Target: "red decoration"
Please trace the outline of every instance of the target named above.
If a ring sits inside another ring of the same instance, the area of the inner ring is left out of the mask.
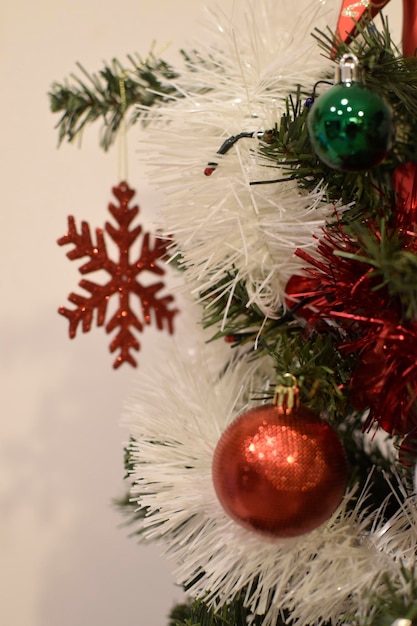
[[[325,321],[334,318],[348,328],[359,319],[356,314],[360,305],[360,310],[372,311],[376,316],[380,311],[380,306],[386,304],[386,293],[372,291],[373,284],[373,268],[368,263],[341,256],[345,254],[358,255],[362,252],[358,243],[344,233],[341,226],[335,225],[332,229],[324,232],[317,245],[317,256],[313,257],[303,249],[297,249],[295,254],[308,263],[309,267],[305,269],[305,276],[291,277],[287,284],[286,291],[288,300],[302,302],[304,298],[308,298],[308,305],[303,305],[301,314],[309,323],[317,328],[322,327]],[[380,237],[373,226],[369,226],[376,238]],[[375,315],[372,315],[368,323],[372,324]]]
[[[404,318],[402,302],[381,285],[382,278],[377,275],[372,263],[366,263],[366,248],[360,242],[347,236],[340,225],[325,231],[317,247],[317,258],[302,250],[295,253],[310,265],[304,269],[306,276],[292,278],[287,285],[292,300],[309,298],[307,322],[320,331],[325,323],[331,324],[334,332],[336,321],[340,331],[340,350],[347,352],[356,352],[357,363],[352,375],[349,387],[353,406],[359,410],[369,409],[369,416],[365,428],[376,422],[389,433],[403,436],[417,428],[417,364],[415,356],[417,352],[417,322]],[[394,236],[399,241],[400,249],[413,254],[417,254],[416,213],[417,164],[407,163],[398,167],[394,175],[394,182],[396,193],[396,209],[391,230],[385,233],[384,237]],[[374,222],[369,221],[362,224],[369,229],[369,237],[374,237],[375,245],[379,245],[382,236]]]
[[[91,234],[89,224],[83,221],[78,233],[74,217],[68,216],[68,233],[57,240],[59,245],[73,244],[74,248],[66,255],[72,260],[88,257],[88,261],[78,269],[84,275],[103,270],[109,275],[109,280],[102,285],[88,280],[81,280],[78,285],[92,295],[88,296],[71,293],[67,299],[77,307],[72,309],[61,306],[58,312],[69,319],[69,335],[73,339],[80,324],[83,332],[88,332],[92,326],[94,311],[97,316],[97,326],[104,326],[109,299],[113,296],[118,297],[118,308],[106,323],[105,328],[107,333],[118,330],[110,345],[110,352],[120,351],[114,363],[115,369],[125,362],[133,366],[138,365],[130,351],[140,349],[140,345],[133,332],[134,328],[139,332],[143,331],[144,324],[151,325],[153,315],[158,329],[162,330],[165,324],[169,333],[173,333],[173,319],[178,310],[169,308],[174,299],[171,295],[159,297],[159,292],[165,287],[163,282],[144,285],[137,278],[143,271],[162,276],[166,271],[158,263],[166,254],[169,240],[157,237],[152,241],[150,233],[143,233],[142,246],[134,261],[129,260],[132,246],[143,232],[140,225],[130,229],[131,222],[139,213],[139,206],[128,207],[135,192],[126,182],[122,182],[111,190],[119,202],[118,207],[110,203],[108,207],[109,211],[117,223],[117,227],[106,221],[104,230],[97,227],[95,243]],[[110,258],[107,250],[105,238],[106,233],[111,238],[119,251],[119,257],[116,262]],[[138,312],[131,307],[131,296],[135,296],[142,303]]]
[[[316,289],[321,283],[314,284],[314,280],[310,277],[299,275],[293,275],[288,282],[285,290],[286,296],[285,301],[288,308],[291,309],[296,317],[305,320],[306,322],[315,321],[317,316],[315,314],[314,308],[309,306],[309,300],[316,298]]]
[[[403,26],[402,39],[403,55],[411,57],[415,56],[417,45],[417,5],[415,0],[403,0]]]
[[[342,0],[342,4],[337,24],[336,33],[339,39],[348,44],[356,36],[357,24],[361,23],[364,18],[373,19],[388,4],[389,0]],[[403,54],[410,57],[415,56],[417,45],[417,4],[415,0],[403,0],[403,27],[402,40]]]
[[[364,253],[359,244],[336,229],[325,233],[317,248],[321,258],[313,258],[304,251],[298,249],[297,254],[311,265],[304,269],[310,278],[310,289],[306,278],[302,283],[303,292],[310,295],[310,311],[309,323],[321,331],[324,321],[335,320],[343,330],[339,347],[343,352],[357,352],[357,364],[350,381],[351,401],[358,410],[370,409],[367,426],[376,421],[388,433],[404,435],[417,425],[415,402],[417,391],[417,325],[411,322],[401,323],[401,304],[392,297],[386,288],[375,289],[381,280],[375,281],[374,268],[366,262],[353,258],[339,256],[337,252],[343,252],[361,257]],[[401,229],[404,247],[415,253],[416,239],[412,231]],[[368,224],[377,241],[381,237],[374,225]],[[400,217],[404,224],[405,213]]]
[[[396,228],[409,229],[417,225],[417,163],[407,162],[398,166],[394,172],[393,177],[393,182],[396,193]]]
[[[224,432],[216,448],[213,460],[213,482],[219,500],[226,512],[237,522],[250,530],[275,537],[294,537],[311,531],[326,521],[337,508],[345,492],[347,481],[347,468],[344,450],[336,433],[327,423],[320,420],[315,413],[300,405],[292,409],[266,404],[243,413]]]
[[[415,400],[417,393],[417,325],[413,324],[407,328],[399,324],[384,323],[376,332],[371,334],[365,348],[360,352],[358,362],[350,380],[351,398],[353,406],[360,410],[371,408],[366,426],[370,426],[375,421],[388,433],[402,436],[417,428],[417,412],[415,404]]]
[[[360,23],[365,18],[371,19],[377,16],[383,7],[388,4],[389,0],[374,0],[370,1],[364,0],[343,0],[337,24],[336,33],[343,42],[348,43],[352,40],[356,33],[357,28],[356,23]]]

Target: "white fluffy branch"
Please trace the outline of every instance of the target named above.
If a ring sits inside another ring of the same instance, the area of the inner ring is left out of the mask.
[[[330,63],[324,60],[310,32],[336,18],[334,8],[330,10],[324,1],[251,0],[236,4],[232,19],[219,12],[211,14],[211,31],[208,45],[198,41],[197,53],[176,84],[183,97],[157,111],[155,124],[150,126],[148,143],[141,141],[140,153],[150,169],[150,175],[166,196],[161,218],[162,228],[174,237],[187,265],[187,279],[194,293],[209,292],[228,271],[237,276],[223,288],[226,293],[232,292],[237,281],[245,283],[252,301],[268,316],[274,317],[283,301],[284,289],[289,278],[300,269],[301,261],[293,255],[295,248],[313,248],[313,235],[318,234],[325,221],[334,211],[334,206],[327,203],[323,184],[310,193],[301,191],[295,182],[251,186],[250,182],[281,178],[283,173],[280,167],[271,168],[259,154],[257,139],[241,139],[224,157],[215,154],[225,139],[244,131],[272,130],[285,110],[285,98],[300,84],[308,92]],[[202,173],[210,161],[220,162],[218,167],[209,179]]]
[[[401,579],[401,565],[413,566],[417,532],[417,511],[415,502],[407,498],[392,521],[384,521],[382,510],[371,515],[366,512],[366,498],[362,496],[352,508],[353,494],[348,495],[329,521],[312,532],[293,539],[267,539],[241,527],[229,518],[219,503],[213,487],[211,471],[213,452],[223,431],[247,404],[249,390],[259,390],[268,378],[270,363],[264,360],[250,364],[241,362],[226,368],[221,376],[214,375],[207,366],[205,350],[200,350],[193,357],[176,354],[162,360],[159,375],[142,373],[136,397],[131,398],[128,409],[130,433],[135,440],[130,449],[134,464],[132,497],[140,507],[148,507],[148,514],[143,523],[145,538],[161,541],[175,565],[178,583],[190,585],[190,595],[203,598],[215,607],[232,600],[237,593],[247,588],[245,604],[254,614],[266,614],[263,626],[273,626],[280,609],[290,609],[296,625],[319,623],[321,619],[339,623],[346,611],[359,618],[372,610],[372,595],[382,590],[383,577],[388,574],[392,583]]]

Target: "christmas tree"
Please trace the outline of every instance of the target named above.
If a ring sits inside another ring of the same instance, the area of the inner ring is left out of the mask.
[[[139,158],[147,163],[150,179],[163,191],[165,200],[159,219],[165,243],[139,256],[153,270],[157,257],[167,254],[181,276],[191,315],[197,321],[188,346],[161,356],[159,370],[141,372],[140,386],[126,404],[130,441],[125,454],[128,494],[121,506],[143,540],[161,542],[190,601],[173,609],[169,626],[213,626],[339,624],[417,625],[417,510],[415,470],[417,459],[417,190],[417,64],[415,58],[417,15],[415,2],[404,2],[404,35],[402,51],[394,43],[380,4],[343,2],[341,7],[315,3],[262,0],[246,3],[234,21],[213,9],[211,41],[183,53],[184,65],[179,71],[156,57],[130,58],[128,67],[116,62],[71,84],[54,83],[50,93],[52,109],[60,113],[59,138],[70,141],[92,122],[103,119],[102,145],[106,150],[120,132],[141,123]],[[73,223],[62,243],[74,243],[79,256],[90,256],[90,270],[98,253],[108,263],[101,232],[96,248],[86,227],[79,236]],[[115,191],[122,208],[111,208],[113,216],[131,215],[129,186],[124,182]],[[128,264],[113,290],[122,293],[133,285]],[[143,291],[141,305],[149,324],[149,292]],[[120,248],[124,255],[132,233],[126,226]],[[86,281],[83,286],[94,295],[96,287]],[[113,281],[122,263],[110,268]],[[86,301],[72,300],[85,313]],[[156,304],[153,312],[169,315]],[[125,315],[121,307],[116,322]]]

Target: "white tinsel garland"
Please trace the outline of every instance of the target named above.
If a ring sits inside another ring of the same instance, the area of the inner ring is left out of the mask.
[[[372,614],[373,597],[383,592],[384,575],[406,593],[402,580],[402,566],[413,566],[417,532],[417,512],[415,499],[407,499],[393,519],[386,523],[382,510],[371,515],[366,512],[366,499],[361,497],[351,511],[352,494],[347,496],[331,519],[313,532],[291,539],[270,540],[244,529],[231,520],[220,505],[213,487],[211,469],[213,453],[221,434],[240,411],[248,406],[248,392],[261,389],[271,372],[269,361],[259,360],[255,363],[233,363],[218,376],[206,365],[206,349],[200,349],[191,356],[178,353],[162,356],[159,372],[142,373],[137,393],[130,400],[128,410],[131,436],[134,440],[130,448],[133,465],[131,498],[148,511],[142,523],[144,538],[161,541],[175,565],[178,583],[187,585],[192,596],[204,598],[213,608],[230,601],[239,593],[246,592],[245,604],[254,615],[266,613],[263,626],[273,626],[281,609],[289,609],[298,626],[330,620],[341,624],[344,615],[353,614],[359,619]]]
[[[249,0],[235,5],[234,15],[230,18],[218,11],[211,14],[211,33],[209,43],[200,42],[187,67],[174,84],[183,96],[157,110],[150,128],[148,144],[141,138],[140,152],[150,169],[151,177],[166,195],[160,224],[166,233],[172,235],[185,262],[187,281],[195,294],[212,293],[216,285],[230,273],[230,279],[221,292],[231,294],[238,280],[246,285],[251,300],[269,317],[277,316],[288,280],[303,264],[293,253],[297,247],[314,248],[314,235],[319,233],[326,219],[334,215],[335,205],[327,203],[325,185],[319,185],[312,193],[303,192],[292,179],[284,183],[250,186],[251,182],[282,178],[284,172],[278,167],[271,168],[258,152],[258,140],[245,138],[236,143],[226,156],[221,157],[215,153],[226,138],[244,131],[263,131],[274,128],[285,111],[285,100],[289,94],[295,94],[297,84],[309,91],[325,71],[333,71],[332,64],[324,59],[311,33],[314,29],[335,22],[335,3],[282,0]],[[204,169],[210,160],[220,163],[211,177],[204,176]]]
[[[401,566],[413,566],[417,531],[417,512],[414,501],[406,499],[395,518],[386,524],[380,511],[368,516],[363,498],[353,505],[349,494],[331,519],[317,530],[294,539],[272,541],[240,527],[226,515],[215,494],[211,473],[212,455],[224,429],[248,405],[249,392],[263,388],[271,373],[269,360],[235,363],[216,369],[207,366],[205,348],[194,352],[161,356],[157,371],[140,372],[140,386],[128,405],[133,468],[131,497],[148,513],[141,523],[145,538],[161,541],[175,565],[178,583],[189,585],[189,593],[216,607],[245,592],[245,605],[254,615],[266,613],[263,626],[274,625],[280,610],[288,609],[299,626],[330,620],[340,624],[347,615],[371,618],[373,597],[383,592],[385,574],[403,591]],[[212,290],[230,273],[230,283],[222,288],[230,295],[237,280],[245,282],[251,300],[272,317],[282,303],[287,280],[301,268],[293,253],[296,247],[314,249],[314,237],[335,208],[327,203],[324,185],[306,194],[293,181],[252,187],[249,182],[282,177],[280,168],[268,168],[257,150],[257,139],[242,139],[222,159],[215,153],[225,138],[245,131],[271,130],[284,112],[285,99],[299,83],[308,90],[329,68],[310,33],[317,27],[336,24],[337,3],[278,0],[252,0],[237,3],[232,21],[219,11],[212,14],[212,28],[209,45],[199,42],[189,66],[175,83],[182,96],[158,110],[150,127],[148,146],[141,141],[141,152],[149,165],[151,177],[164,192],[166,202],[161,219],[163,231],[173,236],[185,261],[187,282],[195,294]],[[208,161],[218,161],[218,167],[210,178],[202,174]]]

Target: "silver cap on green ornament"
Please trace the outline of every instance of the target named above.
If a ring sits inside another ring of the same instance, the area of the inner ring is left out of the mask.
[[[341,58],[339,64],[336,69],[335,76],[335,82],[339,83],[348,84],[362,80],[360,76],[359,62],[358,58],[352,53],[345,53]]]

